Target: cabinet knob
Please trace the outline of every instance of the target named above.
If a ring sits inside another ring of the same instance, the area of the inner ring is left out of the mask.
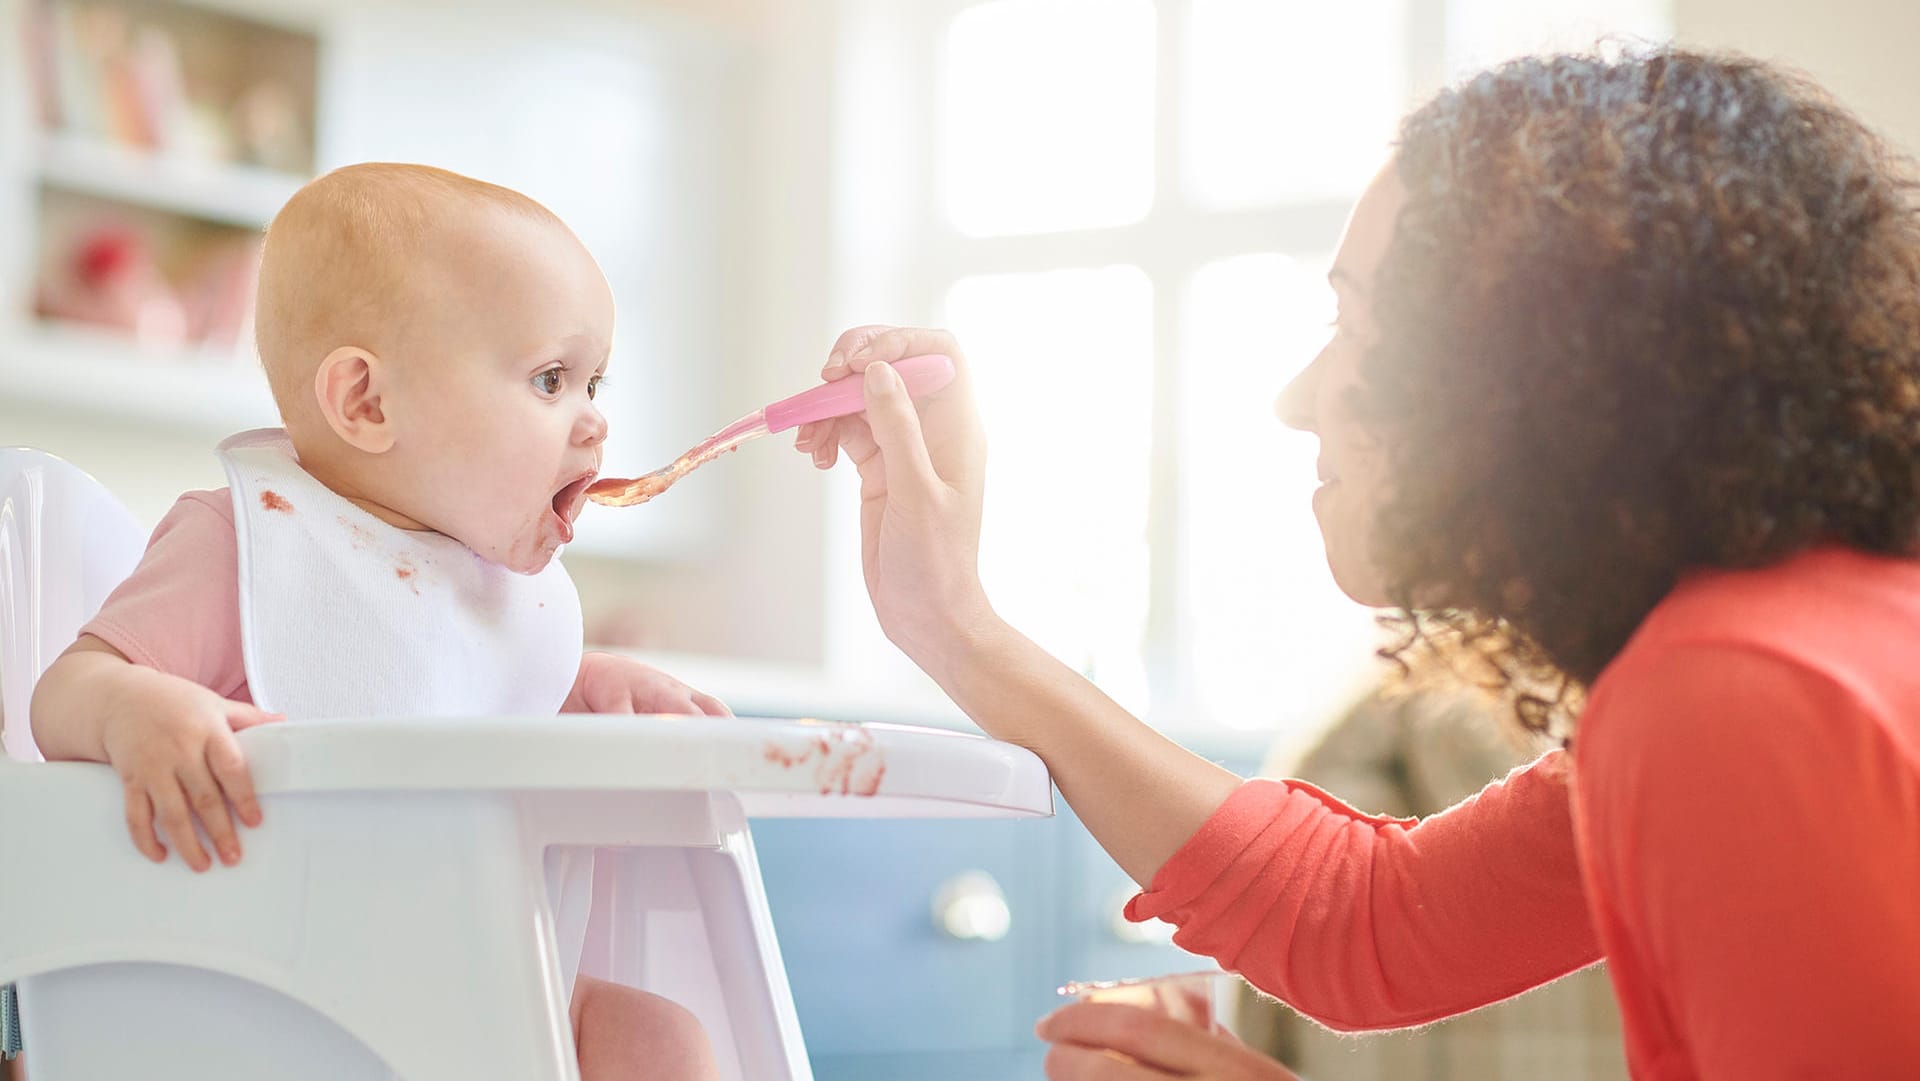
[[[935,893],[932,903],[933,924],[942,933],[957,940],[995,942],[1004,938],[1010,929],[1011,913],[1004,892],[998,882],[987,872],[971,869],[943,883]]]

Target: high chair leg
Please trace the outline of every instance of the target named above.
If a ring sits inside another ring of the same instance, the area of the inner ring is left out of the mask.
[[[594,918],[581,971],[671,998],[698,1016],[712,1043],[722,1076],[740,1081],[812,1081],[794,1007],[747,833],[743,824],[723,832],[717,847],[642,847],[599,850],[595,863]]]
[[[307,832],[314,875],[304,954],[299,967],[309,992],[406,1081],[468,1081],[480,1077],[509,1077],[531,1081],[579,1081],[560,966],[554,952],[552,918],[539,860],[528,860],[510,798],[444,793],[378,794],[351,801],[315,799],[312,812],[330,820]],[[370,970],[380,974],[370,982],[357,976]]]

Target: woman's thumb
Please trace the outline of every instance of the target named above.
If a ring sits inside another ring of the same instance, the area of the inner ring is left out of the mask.
[[[901,379],[888,363],[876,362],[867,366],[863,379],[867,423],[884,459],[889,496],[897,496],[912,491],[930,490],[941,482],[931,462],[916,408]]]

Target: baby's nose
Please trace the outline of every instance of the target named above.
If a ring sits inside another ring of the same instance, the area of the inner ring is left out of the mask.
[[[596,445],[604,441],[608,433],[608,424],[604,416],[597,407],[589,406],[576,429],[576,440],[583,445]]]

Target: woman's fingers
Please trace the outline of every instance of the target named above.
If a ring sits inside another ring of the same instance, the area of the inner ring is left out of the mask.
[[[814,465],[818,469],[830,469],[838,461],[842,430],[846,427],[837,420],[825,423],[821,440],[810,447]]]
[[[861,339],[846,355],[845,368],[854,373],[863,372],[868,365],[878,362],[890,363],[912,356],[928,354],[943,354],[953,358],[959,367],[959,346],[956,338],[948,331],[934,328],[891,327],[887,328],[860,328]]]
[[[802,452],[810,452],[816,444],[824,424],[818,420],[800,425],[796,432],[794,445],[796,449]]]
[[[946,330],[927,328],[888,328],[872,336],[862,347],[849,355],[848,368],[861,373],[874,363],[891,363],[909,357],[937,353],[951,357],[956,371],[952,383],[920,400],[916,406],[924,432],[922,441],[938,475],[956,489],[970,493],[977,491],[984,472],[986,453],[984,432],[974,400],[971,373],[955,337]]]
[[[1044,1075],[1050,1081],[1167,1081],[1180,1076],[1140,1064],[1114,1052],[1067,1044],[1055,1044],[1048,1051],[1043,1062]]]
[[[880,449],[874,439],[868,418],[863,414],[844,418],[837,424],[835,436],[837,445],[856,466],[863,466]]]
[[[1184,1036],[1198,1034],[1196,1030],[1150,1009],[1115,1003],[1079,1002],[1062,1007],[1036,1024],[1036,1034],[1042,1039],[1053,1043],[1117,1051],[1141,1062],[1178,1073],[1187,1072],[1188,1064],[1180,1053],[1188,1049]]]
[[[867,325],[845,331],[836,341],[821,374],[827,381],[863,375],[873,363],[890,363],[917,355],[942,354],[953,359],[957,371],[953,383],[919,403],[917,408],[927,419],[922,439],[937,474],[964,486],[984,463],[984,449],[972,403],[970,377],[954,336],[942,329]],[[864,433],[866,418],[858,414],[802,426],[795,443],[797,449],[811,456],[817,469],[831,468],[842,452],[859,465],[871,452],[871,448],[850,445]]]
[[[822,379],[829,381],[845,377],[850,371],[849,357],[866,349],[875,338],[896,328],[883,324],[870,324],[849,329],[841,334],[830,349],[829,357],[821,372]]]
[[[855,353],[865,351],[873,340],[896,329],[888,325],[870,324],[849,329],[838,337],[831,348],[828,360],[821,369],[821,378],[829,382],[859,374],[865,366],[864,360],[859,369],[849,368],[849,357]],[[811,456],[817,469],[829,469],[837,462],[845,428],[839,417],[802,425],[796,439],[796,447]]]
[[[940,489],[943,483],[932,463],[918,413],[902,381],[888,363],[874,363],[864,370],[867,424],[875,443],[883,453],[889,498],[898,499],[910,493],[916,496]]]
[[[1161,1073],[1144,1075],[1205,1079],[1209,1081],[1299,1081],[1286,1067],[1251,1050],[1231,1036],[1213,1033],[1145,1008],[1113,1003],[1074,1003],[1055,1011],[1036,1026],[1036,1033],[1043,1039],[1057,1044],[1117,1052]],[[1130,1075],[1112,1074],[1116,1079]]]
[[[844,418],[834,418],[803,425],[795,441],[796,450],[809,455],[816,469],[830,469],[838,459]]]

